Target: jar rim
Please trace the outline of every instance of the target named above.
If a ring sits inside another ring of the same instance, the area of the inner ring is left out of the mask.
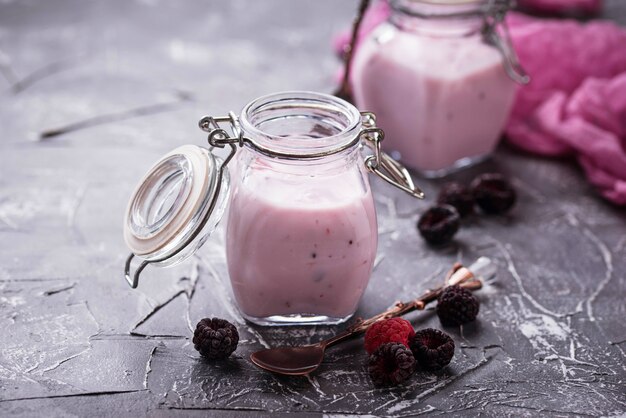
[[[485,15],[500,10],[510,10],[513,0],[391,0],[390,5],[393,10],[418,17],[465,17]],[[429,9],[422,11],[413,9],[413,6],[417,7],[422,6]]]
[[[248,103],[241,112],[239,119],[240,127],[254,149],[268,156],[293,159],[321,158],[339,153],[358,145],[360,140],[361,114],[355,106],[342,99],[332,95],[309,91],[284,91],[262,96]],[[291,124],[294,119],[313,119],[318,123],[312,130],[319,128],[321,132],[297,132],[297,129],[276,129],[280,123]],[[274,125],[268,129],[265,124]]]

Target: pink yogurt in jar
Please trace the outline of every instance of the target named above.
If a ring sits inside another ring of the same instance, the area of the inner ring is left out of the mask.
[[[373,200],[369,188],[360,185],[357,176],[325,175],[308,185],[298,184],[294,174],[293,182],[282,177],[280,171],[250,167],[256,173],[236,186],[230,205],[227,227],[227,254],[229,273],[235,297],[242,313],[258,322],[260,318],[282,317],[286,321],[290,315],[299,321],[309,315],[311,320],[321,316],[338,320],[349,317],[354,311],[367,285],[372,271],[377,245],[377,226]],[[311,175],[302,171],[301,176]]]
[[[481,32],[484,25],[482,12],[478,8],[486,3],[480,0],[468,0],[444,4],[414,0],[398,0],[392,3],[392,14],[389,21],[375,29],[356,52],[352,74],[355,100],[358,107],[373,111],[377,116],[377,122],[385,131],[386,135],[383,147],[406,164],[427,177],[438,177],[481,160],[490,154],[498,143],[514,101],[516,86],[506,73],[501,51],[486,42]],[[449,17],[453,13],[468,13],[464,18]]]

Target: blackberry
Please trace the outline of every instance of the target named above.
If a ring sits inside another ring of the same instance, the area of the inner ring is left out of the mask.
[[[502,214],[510,210],[513,206],[516,200],[516,194],[515,190],[511,184],[503,175],[496,173],[486,173],[475,178],[472,182],[470,187],[475,200],[479,207],[487,214]]]
[[[453,206],[447,205],[439,205],[430,208],[422,214],[417,224],[418,229],[423,238],[430,244],[435,245],[440,245],[450,242],[460,227],[460,217],[458,212]]]
[[[237,347],[239,339],[239,335],[235,326],[226,320],[217,318],[205,318],[197,323],[193,339],[194,348],[203,356],[209,359],[221,359],[226,358],[232,354]]]
[[[453,340],[448,334],[436,329],[429,328],[416,332],[410,342],[410,348],[419,366],[425,369],[431,370],[443,368],[449,364],[454,355],[455,345]]]
[[[479,311],[479,302],[472,292],[457,285],[453,285],[445,288],[438,299],[437,309],[437,313],[442,324],[447,325],[461,325],[475,320]]]
[[[385,343],[378,348],[369,358],[368,365],[368,370],[373,383],[380,386],[387,385],[394,385],[404,381],[412,375],[415,369],[416,363],[415,359],[410,349],[401,343]]]
[[[472,213],[473,214],[475,201],[471,191],[466,187],[456,182],[445,183],[439,194],[437,202],[439,204],[447,204],[456,208],[462,218]]]

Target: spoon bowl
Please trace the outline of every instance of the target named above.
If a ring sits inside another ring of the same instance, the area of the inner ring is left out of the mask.
[[[312,372],[318,368],[322,362],[326,345],[324,344],[315,344],[313,345],[286,347],[280,347],[262,350],[254,353],[250,357],[252,362],[257,366],[265,370],[276,373],[295,376],[306,375]]]

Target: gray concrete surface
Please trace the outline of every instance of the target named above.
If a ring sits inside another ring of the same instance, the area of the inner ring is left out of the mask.
[[[456,260],[470,262],[479,255],[490,255],[499,266],[498,282],[479,292],[482,303],[479,321],[466,327],[446,329],[458,343],[453,364],[440,373],[419,373],[406,385],[391,389],[374,388],[368,378],[360,339],[332,349],[320,371],[309,378],[283,378],[258,371],[247,359],[250,353],[267,345],[315,341],[335,331],[328,327],[265,329],[245,324],[234,308],[226,270],[221,229],[192,261],[167,271],[148,268],[138,290],[131,291],[121,277],[126,252],[121,233],[122,216],[130,192],[144,171],[163,153],[183,143],[204,144],[205,137],[196,126],[199,116],[237,110],[260,94],[289,89],[332,91],[339,64],[329,48],[330,37],[349,21],[356,6],[355,1],[120,1],[0,1],[0,416],[274,416],[295,411],[305,414],[437,415],[451,413],[470,416],[596,416],[626,413],[626,304],[626,214],[600,199],[573,162],[530,157],[503,146],[490,162],[456,177],[468,181],[478,172],[497,169],[511,177],[519,192],[519,204],[508,217],[477,218],[464,226],[453,245],[436,251],[423,244],[414,227],[418,215],[433,201],[440,182],[418,180],[430,196],[425,203],[417,202],[373,179],[380,227],[379,261],[358,313],[369,317],[397,300],[413,297],[440,281],[447,267]],[[236,323],[243,338],[235,355],[224,363],[210,364],[200,359],[190,343],[191,328],[205,316],[222,316]],[[416,327],[440,326],[431,310],[407,316]],[[609,1],[606,14],[625,23],[625,1]]]

